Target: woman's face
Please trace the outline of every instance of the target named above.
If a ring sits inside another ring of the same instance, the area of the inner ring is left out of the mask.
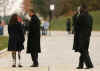
[[[32,12],[29,12],[29,16],[31,17],[32,16]]]

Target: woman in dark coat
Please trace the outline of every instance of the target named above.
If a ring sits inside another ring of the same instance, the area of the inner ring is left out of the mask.
[[[38,67],[39,63],[38,65],[38,53],[42,52],[41,51],[40,46],[40,21],[36,15],[35,15],[33,10],[30,10],[30,14],[31,20],[29,26],[28,40],[27,45],[27,53],[30,53],[32,58],[33,64],[31,67]]]
[[[13,63],[12,67],[16,67],[16,52],[18,52],[19,64],[18,66],[21,67],[23,66],[20,64],[20,56],[21,52],[24,48],[24,44],[23,46],[24,40],[24,35],[22,27],[20,22],[18,22],[18,18],[17,14],[13,14],[8,25],[9,41],[8,44],[8,51],[11,51],[12,53]]]
[[[75,38],[74,43],[74,48],[73,48],[75,51],[80,53],[79,64],[80,65],[76,68],[79,69],[83,69],[84,68],[84,64],[85,64],[87,69],[93,68],[93,65],[91,59],[89,55],[89,50],[88,52],[90,39],[91,34],[93,21],[91,16],[88,12],[87,10],[87,6],[83,4],[81,7],[80,12],[80,14],[76,25],[77,27],[76,26],[77,30],[76,31],[77,35],[73,38]]]

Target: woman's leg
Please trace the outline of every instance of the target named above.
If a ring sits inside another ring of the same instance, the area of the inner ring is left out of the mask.
[[[16,51],[13,51],[12,54],[13,63],[13,67],[16,67]]]
[[[21,51],[18,51],[18,55],[19,63],[19,67],[22,67],[21,62]]]

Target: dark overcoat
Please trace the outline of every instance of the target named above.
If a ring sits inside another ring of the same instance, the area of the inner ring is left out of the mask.
[[[72,29],[73,33],[77,31],[77,24],[79,16],[79,14],[77,13],[72,17],[73,25],[72,23],[73,28]]]
[[[36,15],[33,15],[31,18],[31,20],[29,26],[28,40],[27,45],[27,53],[40,53],[41,52],[40,43],[40,21]]]
[[[8,27],[9,38],[8,45],[8,51],[20,51],[24,49],[24,44],[23,46],[24,40],[24,36],[23,29],[21,23],[17,22],[16,24],[9,24]]]
[[[90,39],[92,28],[93,20],[91,15],[89,14],[87,13],[89,12],[84,12],[86,13],[81,13],[79,17],[75,28],[77,28],[75,30],[74,37],[74,41],[73,48],[76,52],[80,52],[83,51],[88,50],[89,46]]]
[[[74,39],[73,50],[76,50],[74,51],[78,50],[77,46],[78,47],[79,40],[78,42],[78,38],[79,34],[78,36],[79,31],[78,33],[79,27],[78,22],[79,18],[79,14],[77,12],[72,18],[73,23],[73,27]]]

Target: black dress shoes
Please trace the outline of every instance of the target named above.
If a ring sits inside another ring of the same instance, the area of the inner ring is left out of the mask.
[[[75,69],[92,69],[94,67],[92,66],[84,68],[82,67],[78,67]]]
[[[34,64],[29,67],[39,67],[39,65],[38,64]]]
[[[12,65],[13,68],[17,67],[15,66],[17,65]]]
[[[23,67],[23,66],[19,64],[18,67],[21,67],[19,68]]]
[[[83,69],[83,67],[78,67],[75,69]]]
[[[86,69],[91,69],[95,67],[91,66],[89,67],[84,68]]]

